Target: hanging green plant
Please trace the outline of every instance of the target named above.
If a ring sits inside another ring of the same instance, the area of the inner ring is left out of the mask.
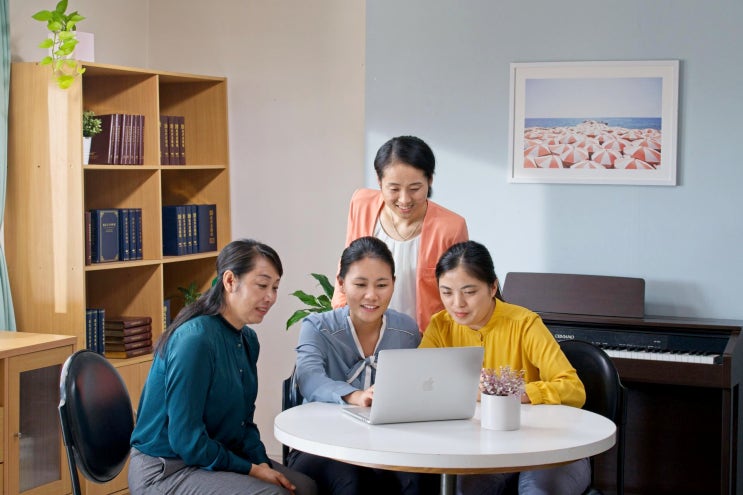
[[[47,29],[51,35],[38,45],[41,49],[51,49],[51,55],[45,57],[39,62],[43,65],[51,65],[58,86],[63,89],[69,88],[73,83],[77,75],[84,74],[85,70],[72,55],[78,42],[76,35],[76,24],[86,18],[75,11],[67,14],[68,0],[60,0],[53,11],[47,10],[42,10],[35,13],[31,18],[47,24]]]

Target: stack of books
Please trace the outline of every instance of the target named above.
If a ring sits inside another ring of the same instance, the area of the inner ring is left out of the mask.
[[[160,165],[186,165],[185,137],[185,116],[180,116],[160,115]]]
[[[104,338],[105,356],[109,358],[128,358],[148,354],[153,351],[151,317],[147,316],[121,316],[106,319],[104,326]]]
[[[163,255],[173,256],[213,251],[217,251],[217,229],[216,204],[168,205],[162,208]]]
[[[102,120],[102,132],[92,137],[89,164],[97,164],[143,165],[144,153],[143,147],[144,139],[144,115],[122,114],[95,115]]]

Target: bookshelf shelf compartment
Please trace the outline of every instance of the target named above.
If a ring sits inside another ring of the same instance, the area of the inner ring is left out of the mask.
[[[152,316],[153,341],[163,333],[163,299],[171,297],[171,316],[183,306],[178,287],[195,282],[202,291],[211,285],[217,251],[172,257],[162,255],[162,206],[169,204],[217,204],[217,250],[221,250],[231,239],[227,99],[227,79],[85,62],[86,72],[66,91],[55,86],[49,67],[23,61],[12,65],[9,116],[7,193],[4,226],[6,256],[17,324],[20,331],[55,334],[62,332],[77,338],[77,348],[85,348],[85,308],[105,308],[107,316],[141,315]],[[81,115],[84,109],[103,114],[144,115],[143,165],[82,165]],[[85,211],[104,208],[142,208],[143,259],[85,265]],[[160,165],[160,115],[184,116],[186,124],[186,165]],[[136,404],[152,355],[116,361]],[[126,489],[126,474],[116,482],[86,488],[88,495],[114,493]]]
[[[215,264],[218,253],[217,251],[209,251],[200,253],[188,254],[177,256],[164,256],[162,260],[162,264],[171,264],[182,263],[188,261],[203,259],[212,259]]]
[[[134,260],[115,262],[94,263],[90,265],[85,266],[85,272],[112,270],[119,270],[145,266],[157,266],[167,261],[164,259],[162,260],[158,259],[154,260],[146,259]]]

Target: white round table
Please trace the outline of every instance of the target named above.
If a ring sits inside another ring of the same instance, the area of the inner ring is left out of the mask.
[[[368,425],[343,413],[341,405],[324,403],[309,403],[283,411],[274,420],[274,435],[279,442],[301,451],[354,464],[385,469],[414,472],[442,473],[442,493],[453,493],[455,474],[464,474],[523,471],[562,464],[604,452],[614,446],[616,427],[612,421],[597,414],[572,407],[559,405],[521,405],[521,428],[513,431],[497,431],[480,428],[479,403],[474,418],[467,420]]]

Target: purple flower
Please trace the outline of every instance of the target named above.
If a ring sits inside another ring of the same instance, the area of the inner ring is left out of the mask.
[[[483,394],[500,396],[521,395],[524,390],[524,370],[514,370],[507,366],[500,366],[497,371],[493,369],[483,368],[481,372],[480,383],[480,390]]]

